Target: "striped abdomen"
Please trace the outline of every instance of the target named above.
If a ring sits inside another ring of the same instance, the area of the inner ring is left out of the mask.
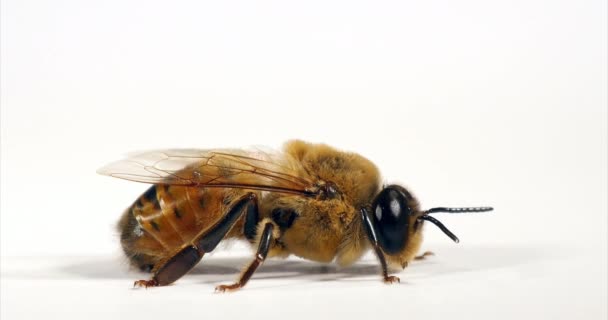
[[[210,188],[201,188],[167,185],[153,185],[128,208],[121,219],[118,226],[121,236],[121,242],[123,249],[133,265],[144,271],[150,271],[158,261],[168,257],[214,223],[217,219],[223,215],[233,199],[237,198],[240,192],[234,189]],[[227,237],[242,236],[242,222],[238,222]]]

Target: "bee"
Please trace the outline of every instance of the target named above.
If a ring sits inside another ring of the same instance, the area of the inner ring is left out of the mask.
[[[431,214],[442,212],[455,213],[492,211],[492,207],[460,208],[438,207],[422,211],[418,201],[410,191],[399,185],[382,185],[378,168],[371,161],[355,153],[341,151],[324,144],[313,144],[297,140],[287,142],[281,152],[238,149],[220,149],[210,150],[178,149],[141,152],[97,170],[99,174],[140,182],[152,184],[123,214],[118,224],[122,248],[131,264],[140,270],[153,273],[150,279],[134,281],[134,286],[148,287],[169,285],[184,276],[224,239],[238,239],[248,241],[256,251],[252,260],[244,269],[235,283],[217,286],[215,291],[226,292],[244,287],[259,266],[269,257],[286,257],[292,255],[311,260],[326,263],[334,261],[343,266],[351,265],[370,249],[374,251],[380,264],[382,279],[385,283],[399,282],[399,278],[388,274],[389,267],[406,267],[410,261],[429,255],[416,256],[422,242],[422,230],[426,222],[432,223],[457,243],[459,239]]]

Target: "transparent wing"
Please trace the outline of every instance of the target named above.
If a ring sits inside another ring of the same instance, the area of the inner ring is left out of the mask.
[[[308,195],[314,193],[314,184],[298,163],[282,154],[266,152],[259,150],[207,150],[185,149],[169,149],[142,152],[133,154],[125,159],[108,164],[96,171],[100,174],[128,180],[147,183],[191,186],[240,188],[273,191]]]

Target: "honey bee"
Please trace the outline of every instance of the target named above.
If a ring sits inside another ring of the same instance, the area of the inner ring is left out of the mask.
[[[100,174],[140,182],[154,184],[124,212],[118,224],[122,247],[131,264],[141,270],[153,273],[151,279],[135,281],[134,286],[147,287],[169,285],[183,276],[224,239],[241,239],[249,242],[257,252],[234,284],[216,286],[216,290],[221,292],[241,289],[267,257],[284,257],[295,255],[305,259],[327,263],[334,261],[344,267],[356,262],[369,248],[374,251],[380,264],[383,281],[387,283],[399,282],[399,278],[388,274],[389,267],[406,267],[410,261],[424,257],[416,255],[421,246],[423,225],[427,222],[434,224],[455,242],[459,239],[431,214],[441,212],[455,213],[492,211],[491,207],[463,208],[438,207],[423,211],[412,192],[399,185],[382,185],[377,167],[369,160],[355,153],[344,152],[323,144],[313,144],[296,140],[286,143],[282,152],[268,152],[257,150],[226,149],[208,150],[180,149],[152,151],[134,154],[126,159],[112,163],[98,170]]]

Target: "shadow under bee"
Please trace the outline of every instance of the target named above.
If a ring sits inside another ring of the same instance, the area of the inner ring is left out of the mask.
[[[488,270],[563,258],[563,252],[569,252],[569,250],[534,247],[495,247],[472,246],[459,248],[447,247],[439,247],[434,251],[438,255],[409,265],[402,280],[438,277],[451,274]],[[276,259],[270,259],[264,263],[256,274],[255,279],[283,279],[307,277],[314,281],[334,280],[374,276],[378,275],[378,267],[371,257],[348,267],[341,267],[334,264],[322,264],[296,258],[292,258],[284,260]],[[212,257],[207,257],[192,270],[188,274],[205,283],[214,283],[230,281],[240,273],[243,266],[250,262],[251,256],[233,257]],[[61,266],[61,272],[88,278],[115,279],[134,279],[141,275],[136,272],[130,272],[115,259],[106,258]],[[368,279],[356,279],[364,282]]]

